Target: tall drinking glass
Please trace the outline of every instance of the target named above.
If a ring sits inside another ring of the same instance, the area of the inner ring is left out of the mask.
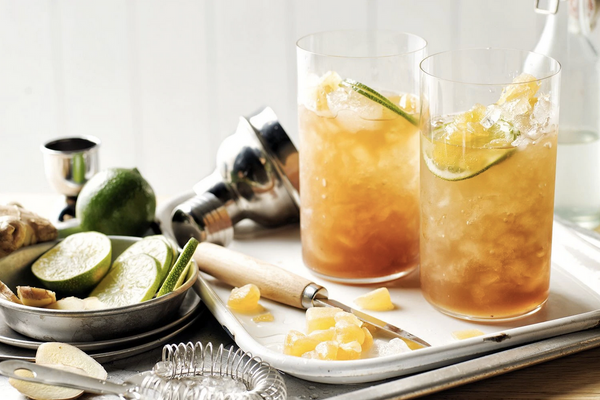
[[[418,113],[419,63],[425,55],[426,41],[412,34],[387,31],[339,31],[312,34],[297,41],[300,150],[301,235],[304,262],[315,273],[331,280],[350,283],[371,283],[396,279],[414,270],[418,264],[419,246],[419,156]]]
[[[547,299],[549,287],[560,80],[560,64],[552,58],[531,52],[503,49],[472,49],[446,52],[430,56],[421,62],[422,77],[421,192],[421,210],[420,273],[422,291],[426,299],[440,311],[459,318],[478,320],[506,320],[530,314],[540,309]]]

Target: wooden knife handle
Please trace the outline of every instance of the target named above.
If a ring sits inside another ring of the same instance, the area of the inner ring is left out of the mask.
[[[203,242],[198,245],[194,255],[194,259],[200,270],[227,284],[238,287],[251,283],[256,285],[259,289],[262,297],[266,298],[298,308],[304,308],[302,302],[303,290],[312,282],[308,279],[301,277],[286,270],[244,254],[211,243]]]

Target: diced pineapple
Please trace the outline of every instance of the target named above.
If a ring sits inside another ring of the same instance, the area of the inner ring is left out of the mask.
[[[483,332],[478,329],[467,329],[469,330],[464,330],[456,331],[452,332],[452,335],[455,339],[460,340],[466,339],[470,338],[484,335],[484,332]]]
[[[313,106],[315,111],[328,111],[329,107],[327,99],[327,95],[332,92],[339,89],[339,85],[342,79],[337,73],[332,71],[329,71],[320,78],[317,86],[312,88],[312,90],[309,96],[312,97]]]
[[[308,333],[317,330],[325,330],[335,326],[335,314],[343,311],[339,308],[331,307],[313,307],[306,310],[306,314],[307,328]]]
[[[505,87],[497,104],[501,105],[508,102],[520,99],[528,101],[532,107],[538,99],[535,96],[541,84],[535,77],[529,74],[521,74],[515,78],[511,84]]]
[[[320,342],[334,340],[335,336],[335,328],[334,327],[324,330],[317,330],[310,333],[309,336]]]
[[[227,304],[230,309],[236,312],[247,313],[259,312],[263,308],[258,303],[260,299],[260,291],[256,285],[252,284],[248,284],[238,288],[232,289]]]
[[[362,349],[363,353],[364,353],[368,352],[371,348],[373,344],[373,336],[370,330],[365,327],[362,327],[363,333],[364,331],[365,336],[364,340],[362,344]]]
[[[358,326],[361,327],[364,323],[358,319],[354,314],[346,312],[341,312],[334,315],[334,319],[336,323],[336,324],[341,321],[345,321]]]
[[[337,360],[355,360],[360,358],[362,350],[361,344],[357,341],[353,341],[349,343],[343,343],[339,344],[339,348],[337,354]]]
[[[270,312],[266,312],[268,313],[261,314],[253,318],[252,317],[252,321],[256,323],[261,322],[272,322],[274,321],[274,317]]]
[[[319,359],[324,360],[336,360],[338,355],[339,347],[338,343],[334,341],[326,341],[320,343],[316,346],[315,351],[317,354]]]
[[[345,320],[341,320],[335,324],[335,340],[340,343],[349,343],[353,341],[357,341],[360,345],[364,342],[365,338],[365,334],[361,327],[353,323],[349,322]]]
[[[284,342],[284,354],[296,356],[300,356],[307,352],[314,350],[319,343],[319,341],[304,334],[304,333],[294,330],[290,330],[287,335]]]
[[[387,288],[382,287],[360,296],[355,299],[354,302],[356,305],[362,309],[373,311],[386,311],[393,310],[394,306],[391,300],[390,294]]]

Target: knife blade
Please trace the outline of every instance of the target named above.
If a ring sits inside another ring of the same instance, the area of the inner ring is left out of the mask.
[[[415,344],[407,343],[407,344],[412,350],[419,348],[432,346],[429,343],[405,330],[385,322],[373,316],[348,306],[333,299],[316,297],[313,301],[313,306],[322,307],[336,307],[341,309],[346,312],[353,314],[366,325],[381,330],[389,335],[396,336],[414,343]]]
[[[324,287],[284,269],[236,251],[210,243],[204,242],[198,245],[194,255],[194,259],[200,270],[227,284],[239,287],[250,283],[254,284],[259,288],[262,297],[266,298],[301,309],[306,309],[312,307],[336,307],[353,314],[364,323],[389,335],[403,339],[413,349],[430,346],[426,341],[404,330],[361,311],[352,308],[338,301],[329,298],[327,291]]]

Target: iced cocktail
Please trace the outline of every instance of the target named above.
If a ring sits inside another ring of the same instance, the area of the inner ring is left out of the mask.
[[[301,227],[303,259],[306,265],[316,273],[332,280],[353,283],[379,282],[394,279],[409,273],[417,267],[419,254],[419,171],[418,88],[418,63],[424,55],[426,41],[413,35],[384,32],[329,32],[309,36],[298,41],[300,157]]]
[[[430,303],[443,312],[461,318],[481,320],[511,319],[534,312],[545,303],[549,292],[553,208],[558,119],[559,64],[551,59],[537,54],[518,51],[483,49],[442,53],[425,59],[421,65],[423,72],[423,129],[421,137],[421,264],[420,275],[423,294]]]

